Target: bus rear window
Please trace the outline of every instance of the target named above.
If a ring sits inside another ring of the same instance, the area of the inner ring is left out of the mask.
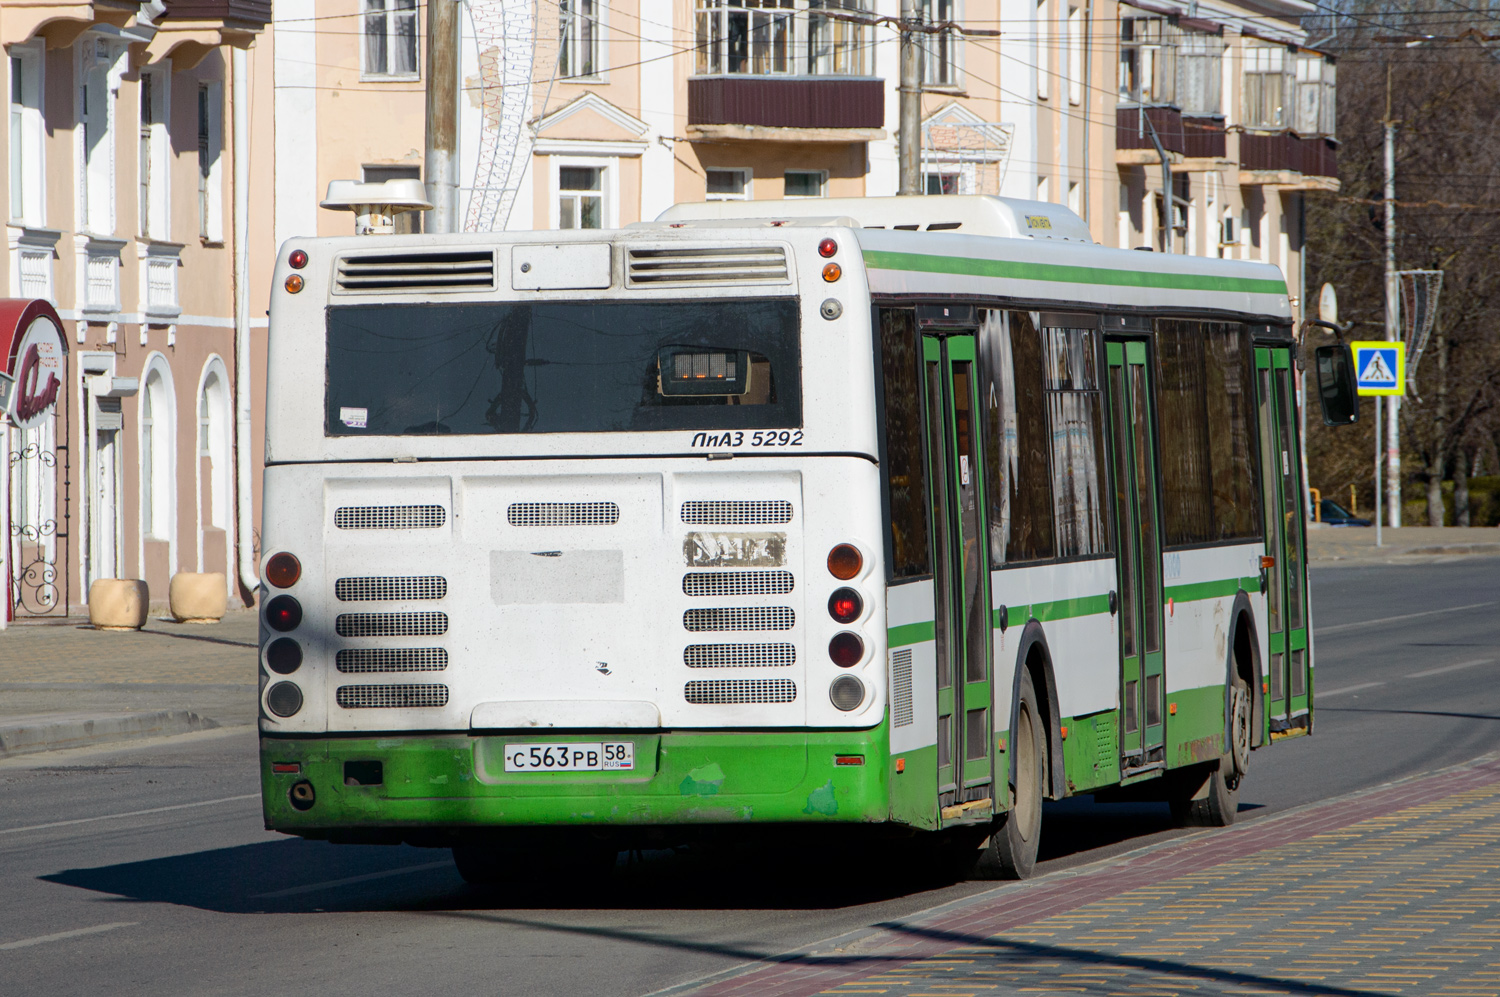
[[[332,436],[629,432],[740,428],[796,428],[802,426],[798,305],[794,298],[732,301],[504,303],[332,307],[327,312],[326,435]]]

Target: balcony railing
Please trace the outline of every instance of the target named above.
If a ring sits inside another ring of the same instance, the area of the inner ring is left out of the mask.
[[[271,21],[272,13],[272,0],[164,0],[165,12],[163,16],[171,20],[199,20],[235,22],[263,26]]]
[[[1116,114],[1117,130],[1116,149],[1154,149],[1151,132],[1153,126],[1162,146],[1166,151],[1181,154],[1186,153],[1182,113],[1175,107],[1159,105],[1142,108],[1138,106],[1118,107]],[[1147,117],[1144,123],[1140,117],[1143,109]]]
[[[884,126],[884,83],[881,79],[810,77],[761,77],[742,75],[689,77],[688,84],[688,126],[730,125],[809,129],[878,129]]]
[[[1226,155],[1226,139],[1225,120],[1221,117],[1184,116],[1182,120],[1184,139],[1184,153],[1187,158],[1225,159]]]
[[[1240,138],[1240,162],[1245,170],[1292,171],[1311,176],[1332,177],[1337,176],[1336,145],[1332,139],[1319,136],[1305,138],[1288,131],[1271,133],[1245,132]]]

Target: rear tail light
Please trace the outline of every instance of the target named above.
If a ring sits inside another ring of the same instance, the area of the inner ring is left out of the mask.
[[[271,671],[284,675],[294,673],[300,666],[303,659],[303,653],[299,644],[290,637],[282,637],[271,642],[266,650],[266,662]]]
[[[818,249],[821,256],[825,258],[829,258],[835,255],[838,250],[837,242],[831,238],[824,238],[819,242]]]
[[[273,774],[300,774],[300,763],[294,762],[277,762],[272,765]]]
[[[834,592],[829,599],[828,608],[830,615],[839,622],[846,624],[851,623],[861,616],[863,608],[862,599],[856,590],[848,587],[842,587]]]
[[[864,655],[864,645],[862,639],[855,633],[844,631],[835,635],[829,643],[829,655],[833,662],[840,667],[847,668],[858,664]]]
[[[281,552],[274,555],[265,563],[265,577],[267,582],[278,588],[289,588],[300,579],[300,562],[294,555],[288,552]]]
[[[303,707],[303,694],[299,687],[291,682],[279,682],[272,686],[267,693],[266,700],[268,709],[277,716],[283,718],[293,716]]]
[[[846,543],[842,543],[834,547],[829,553],[827,561],[828,570],[835,577],[841,580],[849,580],[857,576],[863,568],[863,562],[862,555],[856,546]]]
[[[841,711],[847,712],[857,709],[865,699],[865,689],[863,683],[857,678],[851,675],[843,675],[833,681],[830,687],[830,699],[834,706]]]
[[[265,617],[267,625],[276,631],[285,633],[295,629],[302,620],[302,608],[296,599],[287,595],[281,595],[270,600],[265,609]]]

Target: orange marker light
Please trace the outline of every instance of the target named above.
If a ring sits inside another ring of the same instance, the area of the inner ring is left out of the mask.
[[[300,562],[292,553],[282,551],[272,556],[267,562],[265,568],[266,580],[272,585],[278,588],[289,588],[300,579]]]
[[[1062,739],[1066,739],[1068,735],[1069,728],[1063,725],[1060,729]]]
[[[835,282],[841,277],[842,271],[839,264],[830,262],[822,269],[822,277],[827,282]]]
[[[1177,712],[1177,705],[1174,701],[1174,703],[1169,703],[1169,715],[1175,716]]]
[[[905,771],[905,758],[898,758],[895,763],[895,771],[899,774]]]
[[[862,556],[858,548],[851,544],[843,543],[836,546],[830,550],[827,561],[828,570],[835,577],[841,580],[850,580],[860,573],[863,567]]]
[[[1260,559],[1260,565],[1262,569],[1270,569],[1275,567],[1276,561],[1275,556],[1263,555]]]
[[[287,277],[284,285],[287,292],[295,294],[301,291],[304,286],[304,278],[298,274],[292,274]]]

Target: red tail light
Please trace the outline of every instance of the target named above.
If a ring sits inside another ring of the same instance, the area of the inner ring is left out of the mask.
[[[828,607],[831,616],[840,623],[850,624],[861,616],[863,608],[862,598],[853,588],[843,587],[834,592],[829,600]]]

